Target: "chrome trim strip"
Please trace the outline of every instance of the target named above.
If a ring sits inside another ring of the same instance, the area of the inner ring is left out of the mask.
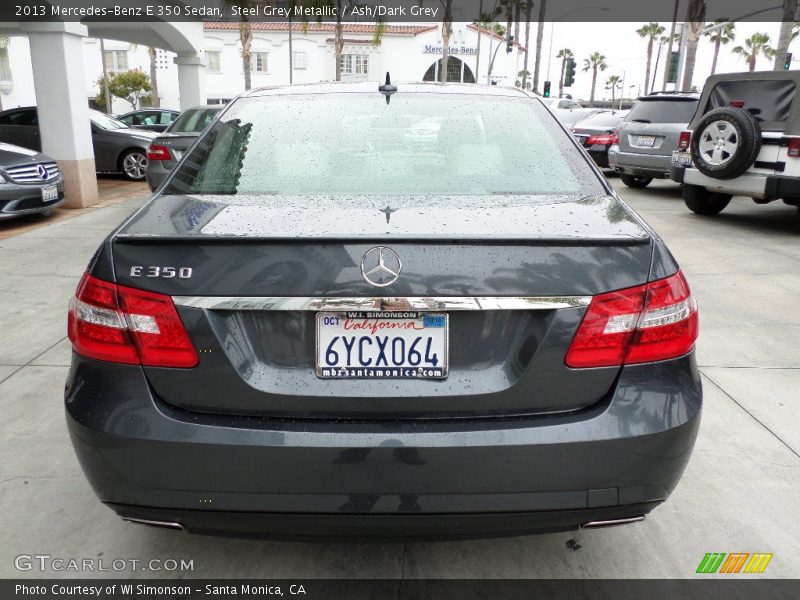
[[[627,524],[631,523],[640,522],[646,518],[643,514],[639,516],[607,520],[590,521],[581,525],[581,528],[595,528],[608,527]]]
[[[592,296],[536,296],[514,297],[226,297],[176,296],[172,299],[177,306],[215,310],[269,311],[357,311],[372,310],[395,311],[474,311],[497,310],[549,310],[589,306]]]
[[[156,527],[159,527],[171,529],[184,530],[184,526],[180,523],[168,521],[161,521],[131,517],[121,516],[122,520],[128,522]]]

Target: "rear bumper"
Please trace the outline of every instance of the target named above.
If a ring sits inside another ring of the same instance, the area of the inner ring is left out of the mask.
[[[746,173],[731,180],[717,179],[706,176],[696,169],[677,166],[672,166],[671,177],[675,182],[701,186],[710,191],[767,200],[784,199],[800,199],[800,178],[765,174],[761,173]]]
[[[598,166],[602,168],[609,168],[608,146],[593,146],[585,148],[591,157]]]
[[[165,166],[164,161],[149,161],[146,172],[146,180],[151,191],[155,191],[171,173],[172,169],[170,166]],[[175,165],[174,161],[170,161],[171,165]]]
[[[74,357],[66,389],[67,420],[74,447],[85,473],[98,496],[123,516],[158,521],[175,521],[190,531],[288,535],[469,535],[496,535],[578,527],[589,521],[633,517],[646,513],[669,495],[683,472],[697,434],[702,400],[701,386],[693,354],[680,359],[624,368],[610,398],[600,405],[565,416],[419,422],[298,421],[206,415],[171,408],[153,396],[140,367],[115,365]]]
[[[612,147],[609,151],[609,166],[618,172],[639,176],[647,176],[664,178],[669,177],[671,169],[671,153],[668,155],[661,155],[626,152],[619,150],[619,147]]]

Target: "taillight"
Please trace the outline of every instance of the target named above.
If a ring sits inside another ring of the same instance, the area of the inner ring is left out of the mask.
[[[573,368],[603,367],[659,361],[686,355],[693,348],[698,334],[698,315],[696,303],[682,274],[678,272],[673,276],[644,285],[595,296],[590,304],[566,356],[566,365]]]
[[[108,283],[85,273],[70,304],[68,319],[68,333],[75,352],[89,358],[127,364],[141,364],[147,366],[172,367],[195,367],[199,359],[170,296]]]
[[[590,136],[586,141],[586,145],[610,145],[614,143],[614,135],[611,133],[606,133],[608,134],[594,135]]]
[[[732,100],[729,102],[729,106],[737,108],[742,108],[746,105],[744,100]]]
[[[800,157],[800,137],[790,137],[788,141],[788,149],[787,154],[791,157]]]
[[[168,161],[172,160],[172,158],[168,147],[162,145],[156,144],[151,144],[147,150],[147,157],[148,161]]]
[[[611,139],[611,145],[619,145],[620,138],[619,137],[620,130],[617,127],[612,134]]]
[[[684,150],[688,149],[690,145],[691,135],[691,131],[682,131],[679,135],[678,149]]]

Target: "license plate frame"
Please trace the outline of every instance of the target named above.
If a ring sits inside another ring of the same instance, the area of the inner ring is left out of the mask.
[[[692,166],[692,162],[690,153],[678,151],[673,151],[671,159],[671,164],[675,166],[690,167]]]
[[[384,380],[391,379],[442,380],[447,378],[449,371],[449,315],[445,313],[433,313],[418,311],[324,311],[315,314],[315,350],[314,363],[316,376],[322,379],[337,379]],[[358,324],[351,327],[352,334],[351,351],[347,351],[343,340],[331,341],[331,334],[346,330],[345,320]],[[403,339],[402,350],[404,359],[399,366],[395,360],[395,339]],[[384,366],[379,353],[377,337],[384,338]],[[332,349],[337,355],[337,361],[331,365],[326,359],[326,353]],[[418,365],[408,360],[413,348],[420,357]],[[386,329],[379,323],[392,323],[403,326]],[[360,343],[360,337],[370,337],[373,341],[368,344]],[[407,324],[412,322],[423,328],[408,328]],[[407,340],[416,338],[420,340],[407,345]],[[427,331],[427,335],[413,335],[420,331]],[[361,359],[369,359],[369,364],[363,365]],[[339,318],[338,324],[330,320]],[[431,359],[436,359],[436,364],[431,364]],[[363,345],[365,355],[361,354]],[[323,329],[327,330],[323,337]]]
[[[41,197],[43,203],[47,203],[57,201],[59,197],[58,187],[54,185],[52,186],[43,186],[41,189]]]
[[[638,135],[636,143],[637,147],[650,148],[654,148],[656,139],[655,136],[645,135]]]

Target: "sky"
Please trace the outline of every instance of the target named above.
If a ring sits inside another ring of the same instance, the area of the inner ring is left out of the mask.
[[[553,95],[557,95],[557,83],[560,73],[560,59],[554,58],[560,49],[568,48],[573,51],[577,64],[575,83],[571,89],[565,89],[565,93],[571,93],[574,98],[589,99],[592,73],[582,71],[584,59],[596,51],[605,55],[608,69],[598,74],[596,97],[601,100],[608,93],[603,89],[606,81],[610,75],[625,75],[625,87],[634,86],[631,91],[635,94],[644,91],[647,40],[639,37],[635,31],[644,23],[580,23],[556,22],[554,26],[553,45],[550,78],[552,82]],[[744,60],[731,52],[733,47],[744,43],[745,39],[756,32],[768,33],[773,47],[777,45],[780,24],[776,22],[738,22],[735,30],[736,40],[721,48],[716,73],[747,71],[748,66]],[[706,38],[702,38],[699,44],[693,82],[699,90],[710,73],[713,56],[713,44]],[[545,23],[541,82],[547,78],[547,61],[552,23]],[[666,45],[662,52],[655,89],[660,91],[665,61]],[[759,56],[755,70],[771,70],[773,61]],[[790,48],[800,60],[800,40],[796,40]],[[531,48],[535,50],[536,23],[531,24]],[[669,34],[670,22],[661,22],[666,30],[665,35]],[[653,52],[653,67],[656,59],[657,42]],[[800,62],[794,62],[792,68],[800,68]]]

